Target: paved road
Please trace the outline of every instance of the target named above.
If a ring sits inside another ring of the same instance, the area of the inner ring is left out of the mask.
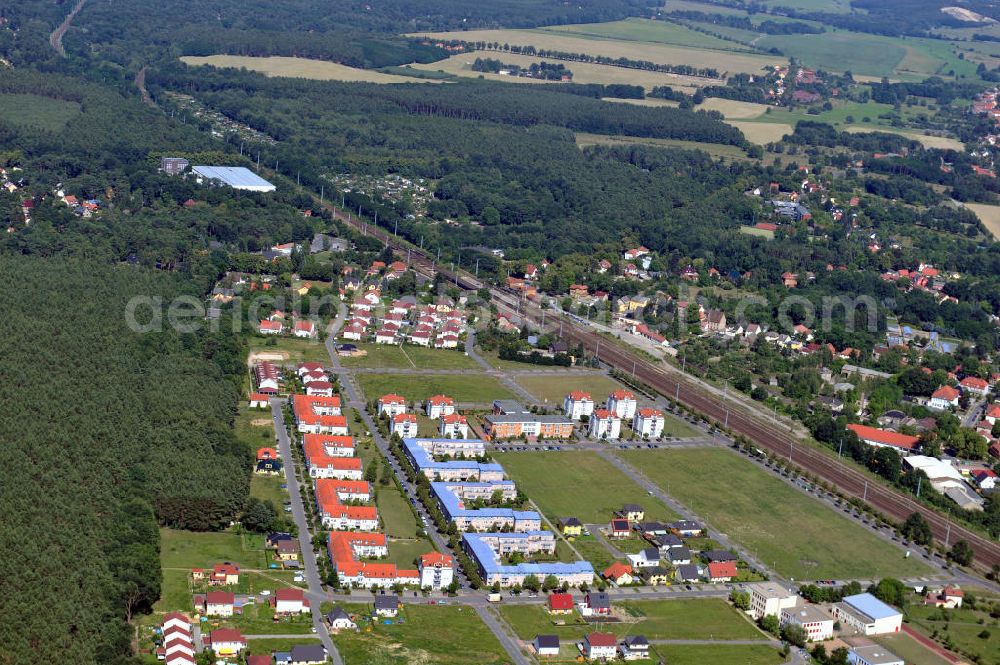
[[[285,474],[292,511],[292,515],[298,528],[299,539],[314,628],[335,665],[345,665],[328,632],[322,617],[321,603],[324,598],[323,586],[319,574],[310,531],[302,499],[302,495],[296,473],[295,462],[282,411],[284,400],[272,399],[270,403],[279,450],[284,463]]]

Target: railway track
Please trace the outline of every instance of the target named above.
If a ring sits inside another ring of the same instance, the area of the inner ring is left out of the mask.
[[[685,406],[727,425],[729,429],[745,436],[757,446],[775,455],[788,458],[790,462],[838,488],[843,494],[861,499],[888,517],[901,522],[914,512],[922,514],[929,524],[936,541],[950,546],[962,538],[971,544],[975,555],[974,565],[985,571],[1000,563],[1000,544],[932,510],[913,499],[884,485],[810,445],[802,442],[739,403],[723,401],[677,370],[654,365],[636,353],[610,343],[598,333],[558,312],[548,312],[544,326],[550,330],[560,328],[565,342],[581,345],[607,365],[630,373],[665,396],[674,397]],[[438,266],[430,255],[382,229],[358,220],[328,204],[323,204],[337,219],[380,240],[409,258],[411,265],[429,277],[439,272],[462,289],[477,290],[488,285],[461,270],[454,271]],[[498,307],[531,319],[537,324],[542,317],[541,309],[511,293],[492,287],[489,291]]]

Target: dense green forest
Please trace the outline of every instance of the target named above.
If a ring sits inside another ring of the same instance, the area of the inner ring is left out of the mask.
[[[51,661],[110,664],[128,661],[130,633],[125,618],[148,607],[159,597],[158,522],[205,530],[226,523],[241,509],[248,490],[251,455],[231,434],[242,353],[237,336],[226,335],[135,334],[126,326],[125,309],[130,297],[141,294],[169,299],[182,294],[198,294],[186,280],[139,268],[60,258],[51,260],[7,255],[0,262],[0,303],[5,313],[0,325],[6,351],[0,358],[1,392],[9,413],[0,422],[0,439],[6,442],[9,464],[0,492],[5,514],[0,530],[0,547],[8,554],[3,565],[4,593],[0,595],[0,611],[16,620],[3,622],[0,635],[4,663]]]
[[[260,0],[172,0],[168,2],[117,2],[113,0],[88,0],[63,41],[69,53],[111,64],[126,67],[181,54],[231,53],[253,55],[295,55],[330,59],[356,66],[386,66],[444,58],[445,52],[396,35],[407,32],[479,27],[517,27],[616,20],[629,16],[649,14],[656,3],[648,0],[577,0],[570,4],[557,0],[501,0],[489,3],[472,3],[462,0],[387,0],[376,3],[360,0],[326,3],[309,0],[293,0],[277,3]],[[0,16],[8,19],[16,31],[0,32],[0,49],[16,63],[52,60],[55,55],[45,42],[49,31],[68,13],[77,0],[26,0],[0,8]]]

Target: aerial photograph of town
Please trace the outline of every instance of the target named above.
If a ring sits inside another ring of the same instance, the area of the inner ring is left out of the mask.
[[[0,665],[555,665],[632,662],[638,665],[1000,665],[1000,3],[983,0],[0,0],[0,400],[4,469],[0,474]]]

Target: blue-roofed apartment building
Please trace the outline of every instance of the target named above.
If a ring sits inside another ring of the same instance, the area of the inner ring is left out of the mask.
[[[551,574],[560,582],[575,586],[593,581],[594,573],[591,563],[584,561],[505,564],[503,558],[515,552],[530,556],[555,554],[555,534],[541,529],[542,520],[540,513],[500,507],[468,508],[465,501],[477,499],[490,499],[497,491],[506,501],[517,496],[516,483],[505,478],[503,468],[499,464],[481,462],[476,459],[454,459],[455,454],[482,458],[485,454],[485,444],[478,440],[403,439],[404,452],[416,470],[431,479],[431,492],[446,519],[455,524],[459,531],[476,531],[463,534],[462,546],[476,564],[483,579],[489,585],[497,583],[504,587],[520,584],[531,574],[542,580]],[[450,457],[446,460],[434,459],[442,455]]]

